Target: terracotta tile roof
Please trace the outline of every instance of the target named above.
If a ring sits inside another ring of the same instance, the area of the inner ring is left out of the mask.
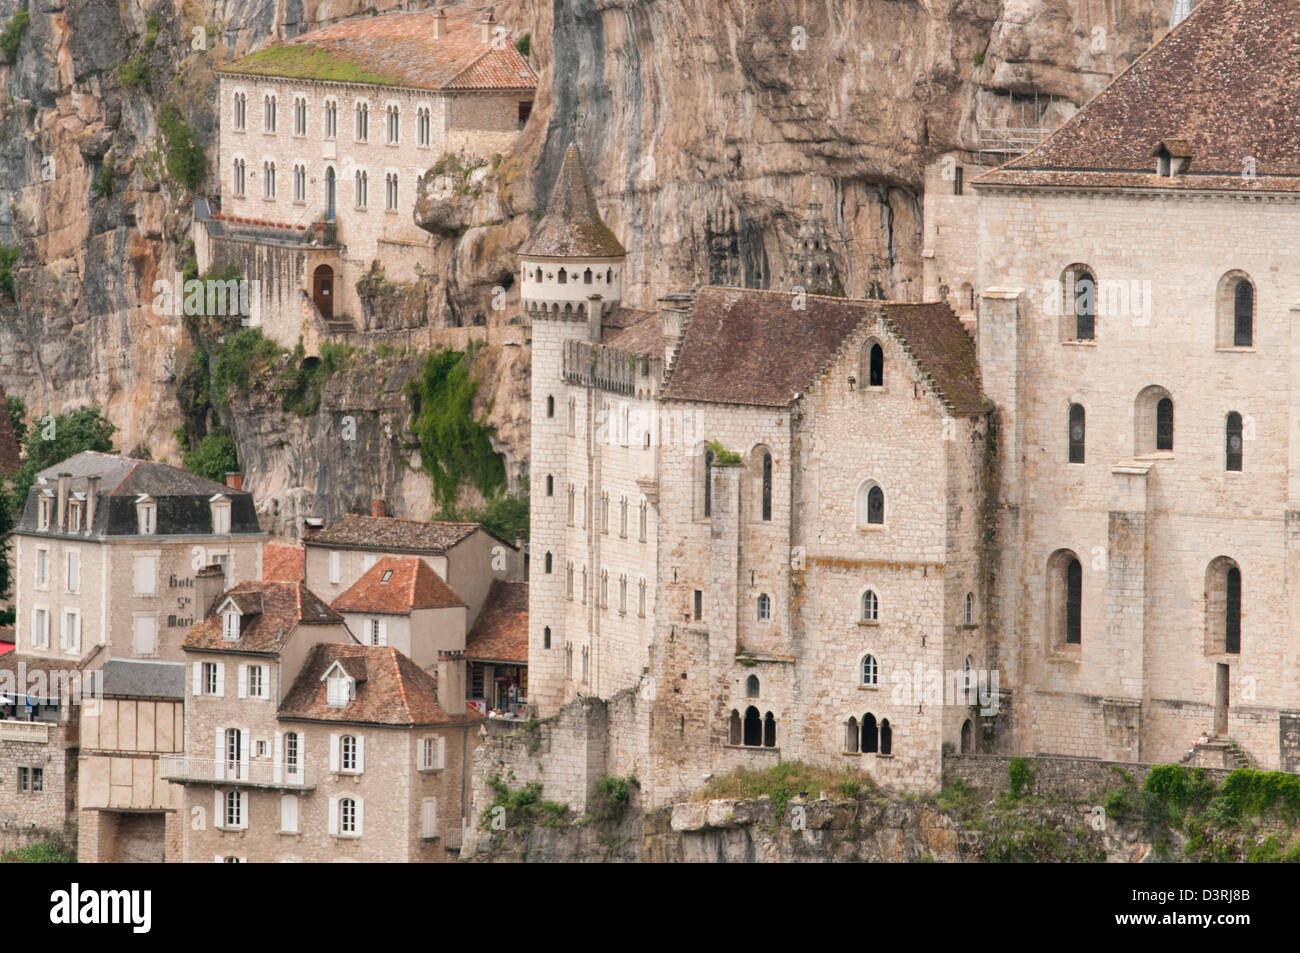
[[[481,527],[479,523],[445,522],[425,522],[392,517],[380,517],[352,514],[348,514],[303,540],[305,545],[335,548],[352,548],[393,552],[433,553],[440,554],[455,546]]]
[[[644,316],[636,323],[621,328],[609,327],[602,327],[602,343],[629,353],[662,356],[664,347],[660,318],[658,312],[641,312]]]
[[[279,717],[341,723],[366,723],[397,726],[453,724],[477,721],[481,717],[471,711],[453,717],[442,710],[436,700],[436,680],[395,648],[324,642],[313,647],[279,710]],[[330,707],[327,702],[327,683],[321,679],[336,661],[340,661],[346,671],[355,677],[363,671],[366,678],[357,682],[353,699],[344,707]]]
[[[21,465],[20,450],[10,416],[7,410],[7,400],[3,387],[0,385],[0,410],[5,410],[0,415],[0,473],[15,473]]]
[[[415,609],[461,606],[467,605],[421,557],[413,555],[381,558],[347,590],[334,600],[332,607],[337,612],[358,612],[388,614],[406,614]]]
[[[217,68],[219,72],[435,90],[535,90],[538,77],[510,41],[497,49],[481,35],[482,12],[458,5],[444,7],[447,19],[444,37],[433,40],[434,10],[356,17],[257,51]]]
[[[528,583],[495,580],[480,612],[466,640],[466,657],[473,660],[510,662],[518,664],[528,664],[528,622],[529,616]]]
[[[1293,0],[1202,0],[1188,17],[1136,61],[1040,146],[1006,165],[973,180],[974,184],[1283,191],[1300,190],[1300,5]],[[1153,152],[1162,140],[1191,156],[1188,170],[1172,178],[1156,179]],[[1246,176],[1248,157],[1254,160],[1254,179]]]
[[[883,320],[917,361],[939,398],[955,413],[976,413],[982,409],[974,343],[947,304],[883,304],[874,301],[807,295],[803,311],[792,309],[792,297],[788,292],[727,288],[704,288],[700,293],[663,396],[668,399],[784,408],[812,385],[853,331],[879,309]]]
[[[549,199],[545,215],[519,250],[520,256],[568,258],[617,258],[626,254],[622,245],[601,218],[579,149],[576,145],[569,145]]]
[[[299,582],[305,580],[305,549],[301,544],[269,541],[262,548],[262,562],[263,566],[262,579],[266,581],[289,582]]]
[[[243,612],[238,641],[223,640],[221,615],[215,612],[192,627],[182,644],[184,649],[248,652],[279,653],[297,625],[342,624],[344,620],[301,582],[275,582],[260,580],[249,580],[240,583],[223,593],[215,602],[218,609],[231,597]]]

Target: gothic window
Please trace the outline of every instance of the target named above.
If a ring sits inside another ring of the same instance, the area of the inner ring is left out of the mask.
[[[425,148],[431,144],[431,132],[430,109],[427,107],[420,107],[417,111],[417,144]]]
[[[276,167],[273,161],[264,162],[263,171],[264,198],[270,199],[274,199],[276,194],[276,188],[275,175]]]
[[[758,698],[760,693],[760,681],[756,675],[751,675],[747,677],[746,686],[746,696],[749,698]]]
[[[1095,341],[1095,320],[1097,312],[1097,281],[1094,273],[1085,265],[1075,264],[1066,268],[1062,275],[1063,311],[1066,321],[1063,331],[1063,339],[1075,341]]]
[[[546,477],[546,496],[549,497],[553,496],[554,479],[552,475],[548,474]]]
[[[1252,285],[1246,281],[1242,281],[1237,284],[1234,293],[1234,346],[1243,347],[1250,347],[1253,342],[1253,328],[1254,298]]]
[[[776,723],[773,713],[769,711],[764,717],[763,738],[763,747],[776,747]]]
[[[884,358],[883,350],[879,342],[874,339],[869,339],[863,344],[858,369],[859,378],[862,382],[864,390],[869,387],[883,387]]]
[[[1226,469],[1230,471],[1241,471],[1243,467],[1243,424],[1241,415],[1236,412],[1231,412],[1227,415],[1226,424]]]
[[[743,732],[743,745],[755,747],[761,746],[763,730],[762,718],[757,708],[750,705],[746,710],[744,717]]]
[[[552,571],[553,556],[551,552],[547,552],[545,555],[544,564],[544,572],[549,575]]]
[[[388,144],[398,144],[399,140],[399,108],[395,105],[388,105],[386,112],[386,131]]]
[[[354,181],[354,195],[355,205],[357,209],[366,209],[368,200],[368,174],[363,170],[359,170],[355,172]]]
[[[1050,644],[1055,648],[1081,644],[1082,572],[1081,563],[1075,554],[1068,550],[1058,550],[1048,561],[1048,618],[1050,630]]]
[[[1254,334],[1256,289],[1249,275],[1241,271],[1230,271],[1220,279],[1216,299],[1217,325],[1216,346],[1222,348],[1240,347],[1249,348],[1254,345]]]
[[[583,279],[585,284],[592,284],[593,273],[591,269],[587,268],[584,273]]]
[[[1174,409],[1172,400],[1167,396],[1158,401],[1156,411],[1156,450],[1161,451],[1173,451],[1174,442]]]
[[[851,716],[845,724],[845,753],[858,753],[860,741],[859,730],[859,726],[856,718]]]
[[[549,626],[544,628],[543,638],[545,650],[551,648],[551,629]]]
[[[239,197],[243,197],[246,193],[246,163],[244,159],[234,159],[233,168],[233,184],[234,194]]]
[[[325,139],[332,140],[337,138],[337,121],[338,117],[337,108],[337,102],[333,100],[326,100],[324,107],[324,112],[323,116],[324,124],[323,134]]]
[[[771,600],[769,594],[763,593],[758,596],[757,603],[757,620],[761,622],[766,622],[771,621],[772,614],[771,609]]]
[[[768,521],[772,520],[772,457],[770,453],[764,453],[762,460],[762,521]]]
[[[741,717],[738,711],[734,709],[730,712],[728,737],[730,745],[738,745],[742,744],[742,726]]]
[[[307,191],[307,178],[306,169],[303,164],[299,163],[293,167],[293,196],[295,202],[305,202]]]
[[[553,395],[548,395],[546,399],[546,414],[547,418],[553,418],[555,410],[555,403]]]
[[[264,132],[272,133],[276,132],[277,126],[277,97],[273,94],[267,94],[264,98]]]
[[[557,275],[557,280],[559,284],[567,284],[567,274],[564,268],[559,268]]]
[[[879,728],[879,754],[884,755],[892,754],[892,729],[888,719],[882,719]]]
[[[398,173],[388,173],[386,176],[386,210],[395,212],[398,208],[399,197],[398,190]]]
[[[1221,555],[1211,562],[1206,572],[1206,606],[1207,652],[1239,654],[1241,650],[1241,570],[1234,560]]]
[[[1071,404],[1069,408],[1068,423],[1068,462],[1073,463],[1085,463],[1085,435],[1086,417],[1084,407],[1079,404]]]
[[[857,521],[859,526],[878,525],[884,525],[884,497],[882,488],[872,480],[867,480],[860,485],[857,496]]]
[[[879,621],[879,600],[877,595],[872,589],[868,589],[862,594],[860,622],[875,623]]]
[[[870,654],[863,655],[861,666],[861,684],[865,686],[876,686],[878,683],[878,663],[875,657]]]
[[[233,117],[235,130],[243,132],[246,128],[246,94],[242,92],[234,93],[233,107]]]
[[[304,97],[298,96],[294,98],[294,136],[305,136],[307,132],[307,103]]]
[[[963,617],[964,624],[969,625],[973,625],[975,620],[975,614],[974,597],[973,593],[967,592],[965,599]]]
[[[368,104],[364,102],[358,102],[355,107],[355,137],[356,141],[363,142],[368,139]]]
[[[879,737],[876,719],[872,713],[865,713],[861,723],[861,753],[874,753],[878,752]]]

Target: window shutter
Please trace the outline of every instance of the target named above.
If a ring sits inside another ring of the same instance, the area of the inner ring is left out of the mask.
[[[240,829],[247,829],[249,825],[249,795],[247,791],[243,791],[239,793],[240,815]],[[240,861],[243,862],[243,857]]]
[[[298,833],[298,798],[294,795],[284,795],[281,799],[281,831]]]
[[[445,737],[438,736],[436,744],[436,755],[435,766],[439,769],[445,768]]]
[[[364,773],[364,735],[356,735],[356,769],[358,773]]]
[[[425,799],[422,803],[422,836],[425,838],[431,838],[435,837],[437,833],[436,812],[436,798]]]
[[[306,773],[306,733],[300,730],[297,734],[298,767],[296,776],[298,779],[298,783],[305,783]]]
[[[247,672],[248,666],[243,663],[239,663],[237,671],[237,692],[238,698],[243,699],[247,697],[247,689],[248,677]]]
[[[332,835],[338,834],[339,809],[339,798],[336,796],[329,799],[328,814],[328,833]]]
[[[223,792],[218,789],[214,791],[214,820],[213,824],[214,828],[220,829],[224,828],[224,797]]]
[[[216,779],[221,780],[225,778],[225,751],[224,749],[226,728],[218,726],[215,733],[215,763],[214,767]]]
[[[359,797],[354,799],[355,803],[355,832],[356,836],[361,836],[363,832],[363,799]]]
[[[340,735],[331,732],[330,740],[329,764],[331,773],[337,773],[339,769],[339,757]]]
[[[249,764],[250,750],[253,744],[248,729],[240,729],[240,757],[241,773],[240,777],[245,780],[250,780],[249,769]]]
[[[381,619],[378,624],[378,645],[383,646],[388,646],[387,625],[387,620]]]
[[[278,783],[282,781],[282,773],[283,769],[282,762],[283,740],[281,732],[277,731],[274,734],[272,757],[273,768],[272,766],[273,782]]]
[[[202,662],[194,662],[192,668],[192,694],[198,696],[202,694]]]
[[[216,696],[220,697],[224,697],[224,662],[218,662],[216,665]]]

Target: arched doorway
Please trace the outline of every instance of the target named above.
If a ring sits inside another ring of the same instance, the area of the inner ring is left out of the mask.
[[[326,220],[330,222],[334,222],[336,215],[336,178],[334,169],[330,166],[326,171]]]
[[[961,754],[967,754],[974,753],[973,737],[973,728],[971,720],[967,718],[964,722],[961,728]]]
[[[333,317],[333,271],[330,266],[322,264],[314,270],[312,285],[312,298],[315,305],[324,319],[330,321]]]

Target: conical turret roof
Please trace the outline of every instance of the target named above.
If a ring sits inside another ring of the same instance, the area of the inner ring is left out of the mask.
[[[571,144],[567,149],[544,216],[530,238],[521,248],[519,254],[526,256],[566,258],[608,258],[625,256],[625,249],[601,219],[578,147]]]

